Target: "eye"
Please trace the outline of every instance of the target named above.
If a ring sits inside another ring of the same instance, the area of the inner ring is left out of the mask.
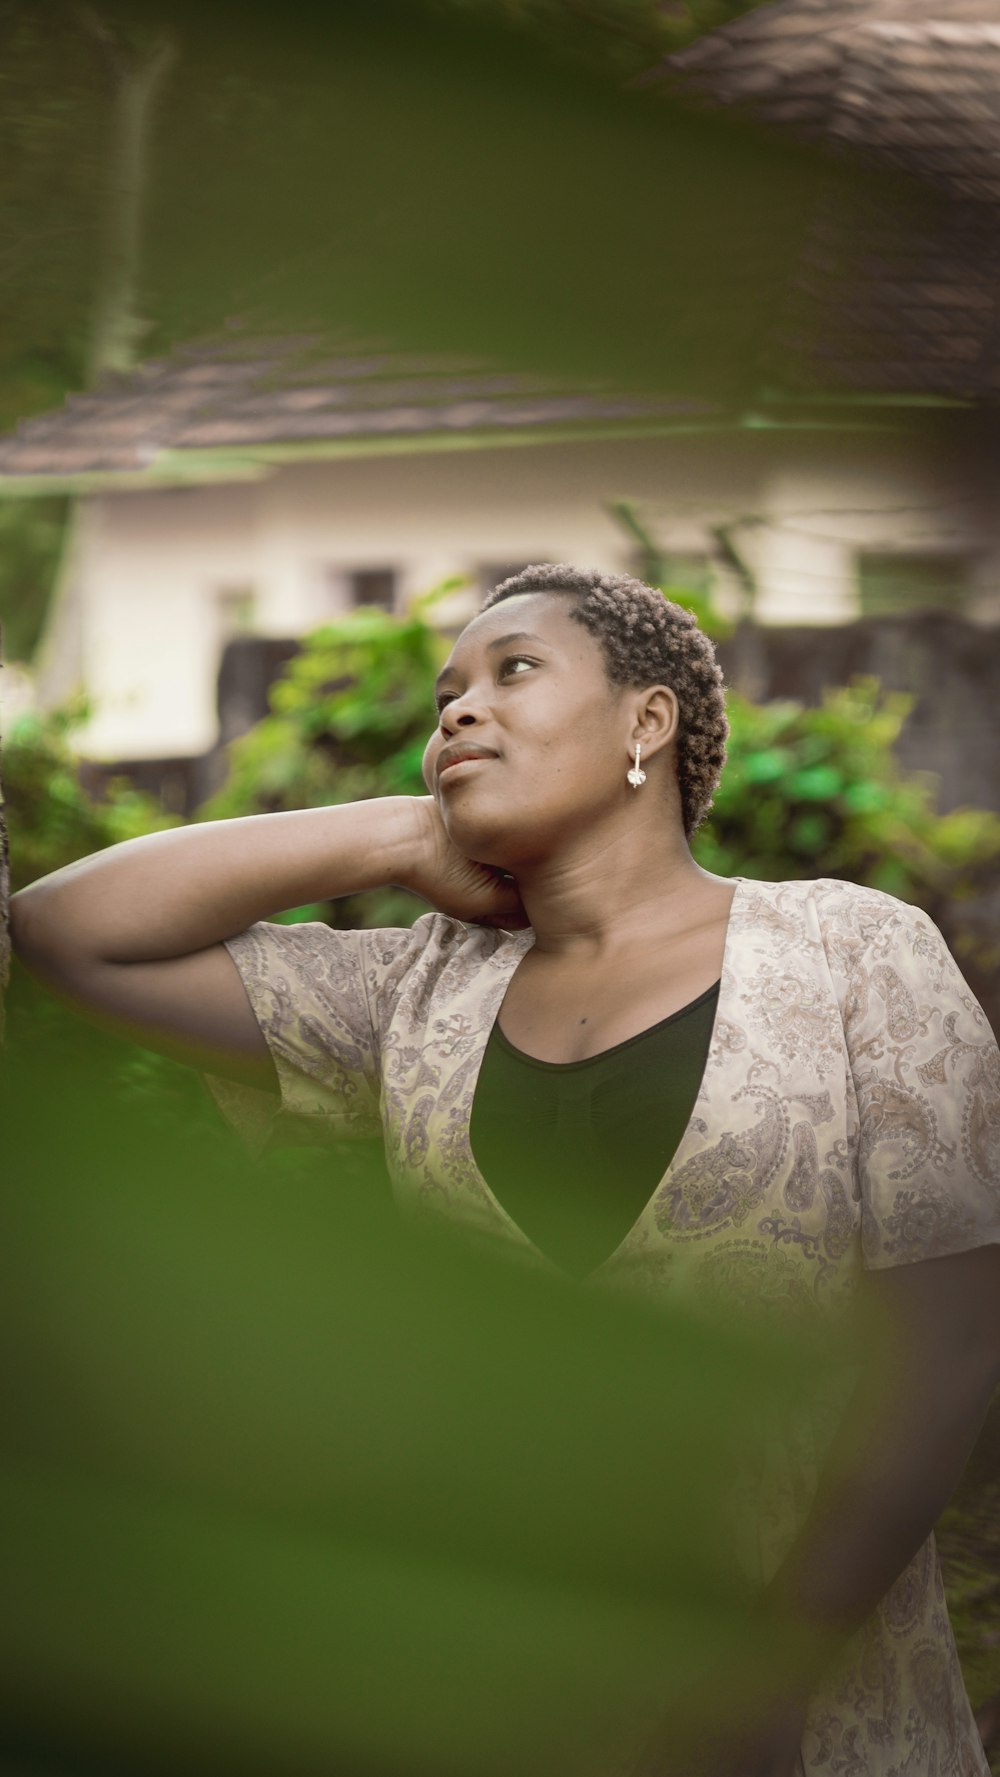
[[[505,657],[501,663],[498,672],[498,678],[503,678],[510,675],[512,669],[517,666],[525,666],[532,667],[538,663],[531,657],[517,655]],[[435,697],[435,707],[439,715],[456,694],[452,691],[442,690]]]

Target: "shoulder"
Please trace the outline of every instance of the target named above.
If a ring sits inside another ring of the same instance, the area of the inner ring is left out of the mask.
[[[409,977],[424,992],[433,990],[440,983],[451,992],[466,988],[480,976],[484,982],[492,978],[498,968],[506,967],[512,946],[522,951],[531,940],[531,933],[500,931],[492,927],[465,923],[436,911],[420,916],[410,928],[372,928],[359,934],[366,980],[376,991],[386,986],[397,993]]]
[[[438,912],[430,912],[421,916],[408,928],[381,927],[366,929],[358,935],[370,958],[391,963],[403,957],[415,962],[451,961],[460,956],[472,963],[481,962],[485,965],[511,942],[523,935],[500,932],[492,927],[470,924]]]
[[[938,980],[958,970],[939,929],[924,910],[882,890],[833,877],[776,881],[748,881],[742,904],[741,922],[752,938],[773,951],[824,954],[825,965],[842,985],[861,968],[869,969],[888,963],[902,975],[932,971]]]
[[[899,1001],[907,995],[933,993],[935,1005],[942,1016],[949,1008],[970,1010],[978,1025],[984,1018],[942,932],[924,909],[882,890],[835,879],[823,878],[799,885],[812,912],[809,921],[825,953],[827,965],[852,1004],[870,999],[869,990],[886,1000]]]
[[[845,880],[823,877],[779,880],[742,879],[743,891],[736,913],[737,923],[749,931],[757,930],[781,937],[786,944],[827,945],[838,938],[864,947],[881,935],[924,927],[936,931],[925,912],[884,891]]]
[[[852,934],[863,942],[875,940],[881,935],[926,932],[936,933],[937,929],[924,909],[877,888],[842,879],[823,877],[753,884],[754,888],[779,906],[798,909],[804,917],[813,916],[824,938],[828,933]]]
[[[825,944],[855,958],[863,955],[872,966],[885,962],[902,972],[925,972],[930,965],[940,978],[941,971],[958,976],[957,966],[939,928],[923,908],[875,888],[831,879],[819,879],[815,884],[814,904]]]
[[[436,911],[420,916],[411,927],[338,928],[316,921],[288,924],[266,921],[258,922],[226,943],[247,971],[280,969],[306,979],[318,980],[350,973],[360,967],[369,978],[416,968],[434,972],[460,960],[468,969],[485,968],[511,944],[523,939],[523,933],[502,933],[491,927],[469,925]]]

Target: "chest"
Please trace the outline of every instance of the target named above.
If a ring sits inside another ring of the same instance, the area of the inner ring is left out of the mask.
[[[520,963],[509,984],[500,1009],[499,1024],[507,1041],[527,1055],[553,1064],[586,1060],[633,1038],[691,1004],[721,979],[727,925],[724,920],[693,933],[688,939],[643,947],[610,963],[556,962],[533,950]]]
[[[729,928],[728,943],[699,952],[700,973],[690,949],[670,977],[647,957],[604,986],[617,1013],[628,998],[630,1017],[580,1026],[595,1031],[595,1056],[669,1016],[721,981],[711,1039],[694,1105],[672,1158],[616,1253],[599,1267],[603,1278],[659,1292],[667,1278],[697,1272],[698,1283],[758,1296],[763,1283],[790,1295],[825,1296],[856,1268],[859,1207],[856,1194],[857,1103],[850,1082],[840,1010],[819,939],[756,893]],[[519,971],[534,949],[518,936],[484,965],[463,972],[451,967],[388,1003],[381,1054],[381,1105],[387,1157],[398,1205],[408,1213],[455,1218],[490,1240],[500,1235],[531,1257],[531,1239],[505,1213],[478,1167],[470,1140],[470,1123],[481,1068],[494,1021],[514,1047],[542,1056],[538,1024],[533,1038],[517,1021]],[[535,976],[544,991],[531,995],[533,1017],[548,1016],[553,1061],[578,1059],[557,1046],[573,998],[559,999],[551,974]]]

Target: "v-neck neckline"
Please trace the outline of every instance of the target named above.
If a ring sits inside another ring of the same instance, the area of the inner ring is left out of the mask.
[[[604,1273],[631,1243],[637,1230],[645,1220],[652,1205],[674,1173],[686,1163],[699,1132],[693,1128],[703,1083],[714,1057],[717,1035],[728,1001],[727,986],[731,978],[730,963],[734,939],[735,916],[749,878],[730,878],[736,885],[727,920],[718,994],[702,1080],[685,1129],[663,1174],[622,1239],[604,1259],[577,1281],[587,1283]],[[562,1268],[533,1241],[503,1207],[481,1172],[472,1149],[470,1133],[473,1104],[488,1045],[514,971],[533,945],[533,933],[514,933],[509,956],[494,990],[492,1015],[485,1030],[474,1076],[470,1083],[466,1124],[466,1145],[475,1180],[491,1208],[518,1240],[553,1270],[562,1272]]]

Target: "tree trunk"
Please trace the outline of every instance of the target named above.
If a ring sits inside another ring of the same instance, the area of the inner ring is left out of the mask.
[[[114,85],[103,224],[103,243],[87,364],[88,387],[108,373],[126,373],[136,366],[138,345],[149,326],[137,313],[142,220],[146,199],[150,133],[158,94],[176,54],[172,40],[164,34],[142,49],[129,49],[89,7],[83,17],[104,46],[112,70]]]
[[[102,45],[112,76],[113,90],[103,222],[103,240],[86,363],[88,388],[108,374],[125,374],[136,366],[139,344],[150,324],[137,314],[143,214],[147,197],[150,134],[157,100],[177,49],[165,33],[139,47],[130,45],[96,9],[88,5],[76,9],[83,28]],[[86,537],[78,499],[70,505],[45,625],[35,653],[36,700],[42,711],[57,707],[86,685],[80,579]]]

